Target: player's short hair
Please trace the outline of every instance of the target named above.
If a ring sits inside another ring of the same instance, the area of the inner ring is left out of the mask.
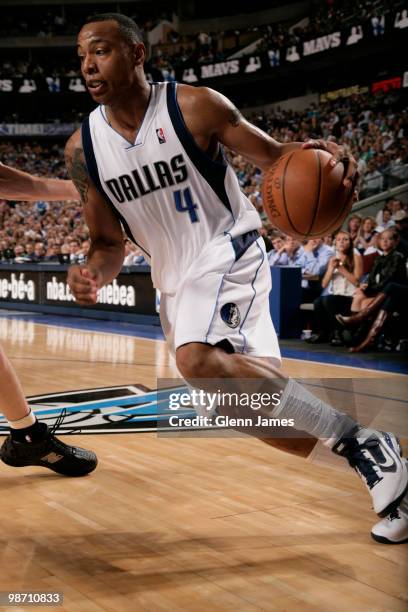
[[[97,14],[90,17],[86,20],[85,25],[91,23],[107,21],[115,21],[118,25],[119,33],[128,44],[135,44],[143,42],[143,36],[141,31],[137,24],[130,18],[120,13],[104,13],[100,14]]]

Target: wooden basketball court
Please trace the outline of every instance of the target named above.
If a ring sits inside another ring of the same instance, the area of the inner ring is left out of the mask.
[[[407,556],[408,546],[384,546],[370,540],[370,527],[378,520],[370,508],[369,496],[354,472],[292,457],[251,438],[162,438],[153,433],[71,436],[63,439],[96,450],[100,463],[95,473],[83,479],[68,479],[39,468],[13,469],[0,463],[1,517],[0,591],[28,590],[64,592],[64,611],[198,611],[312,610],[405,611],[408,605]],[[32,323],[26,320],[0,318],[0,340],[17,370],[27,395],[139,382],[155,389],[157,378],[176,376],[164,342]],[[379,378],[379,372],[286,359],[284,367],[291,376]],[[399,385],[403,377],[389,374],[390,385]],[[393,414],[379,415],[389,427]]]

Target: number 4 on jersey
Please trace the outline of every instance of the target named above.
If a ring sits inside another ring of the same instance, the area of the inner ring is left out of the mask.
[[[189,188],[188,187],[183,190],[178,190],[174,192],[175,205],[177,212],[188,212],[192,223],[198,222],[199,220],[196,210],[199,206],[193,202],[192,196]]]

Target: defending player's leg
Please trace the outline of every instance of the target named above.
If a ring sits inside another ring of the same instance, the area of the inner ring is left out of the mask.
[[[65,444],[54,436],[54,432],[61,422],[63,415],[57,421],[53,428],[48,428],[46,424],[39,421],[32,412],[25,399],[22,389],[15,372],[10,362],[0,346],[0,377],[1,383],[0,412],[5,415],[10,427],[10,435],[6,437],[0,449],[0,459],[9,466],[18,467],[36,465],[48,468],[58,473],[69,476],[82,476],[94,470],[97,464],[96,455],[91,451]]]

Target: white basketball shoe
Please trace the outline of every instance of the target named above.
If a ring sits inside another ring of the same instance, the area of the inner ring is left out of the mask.
[[[374,510],[381,518],[392,514],[398,507],[408,488],[408,465],[402,457],[401,448],[398,440],[394,434],[356,426],[333,446],[333,452],[345,457],[365,483],[371,495]]]
[[[406,494],[403,499],[399,507],[388,515],[388,516],[380,521],[372,528],[371,533],[372,538],[376,541],[385,544],[399,544],[408,543],[408,494]]]

